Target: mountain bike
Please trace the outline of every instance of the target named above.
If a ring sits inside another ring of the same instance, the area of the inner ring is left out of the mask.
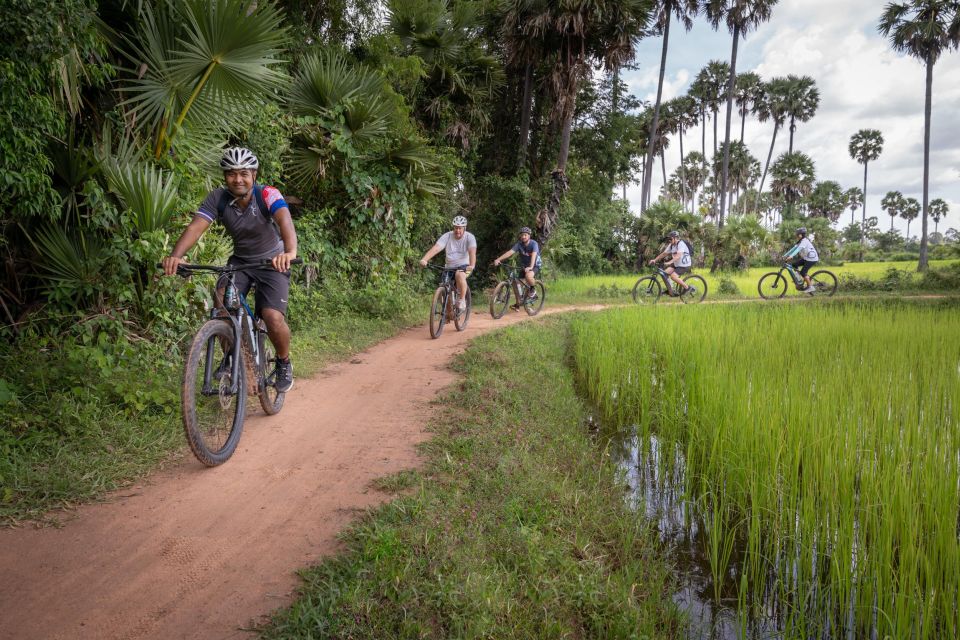
[[[778,271],[768,273],[762,276],[758,283],[758,293],[764,299],[776,299],[783,298],[788,288],[788,279],[783,272],[787,272],[797,289],[802,291],[806,286],[802,276],[797,271],[791,263],[783,263]],[[831,296],[835,293],[837,286],[837,278],[833,273],[827,270],[819,270],[810,274],[810,278],[814,291],[809,293]]]
[[[692,288],[686,290],[676,291],[677,287],[660,264],[653,266],[654,274],[641,277],[633,287],[632,296],[634,302],[641,304],[655,304],[664,293],[671,297],[678,297],[686,304],[695,304],[700,302],[707,296],[707,283],[701,276],[689,274],[680,277]]]
[[[219,274],[218,282],[224,283],[223,308],[215,306],[210,317],[195,334],[186,359],[181,390],[183,423],[189,447],[198,460],[208,466],[219,466],[230,458],[238,445],[246,412],[247,395],[257,395],[264,412],[269,415],[277,414],[283,407],[285,394],[276,389],[276,355],[263,320],[250,309],[245,296],[240,296],[235,283],[235,272],[253,269],[274,269],[268,259],[259,264],[217,266],[181,264],[176,272],[184,278],[199,272]],[[300,264],[303,260],[295,259],[291,264]]]
[[[526,281],[519,273],[519,269],[501,264],[500,267],[506,271],[506,277],[496,285],[490,300],[490,314],[495,319],[501,318],[505,313],[509,305],[511,292],[517,302],[515,306],[522,306],[528,315],[533,316],[537,315],[542,308],[545,301],[545,287],[539,279],[535,279],[535,292],[533,296],[529,295]]]
[[[445,324],[449,319],[453,321],[458,331],[463,331],[467,326],[472,309],[472,295],[468,286],[465,297],[465,309],[460,310],[458,304],[458,292],[454,275],[459,270],[428,264],[428,267],[440,272],[440,283],[435,291],[431,305],[429,328],[431,337],[435,339],[441,335]]]

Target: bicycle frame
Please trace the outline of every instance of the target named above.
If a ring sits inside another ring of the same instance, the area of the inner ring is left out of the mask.
[[[791,280],[797,287],[801,286],[804,282],[802,277],[792,264],[788,263],[784,263],[780,270],[780,274],[782,275],[784,270],[788,272]]]

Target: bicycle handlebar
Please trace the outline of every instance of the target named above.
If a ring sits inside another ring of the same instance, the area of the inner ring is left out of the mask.
[[[448,271],[452,272],[459,271],[467,271],[463,268],[456,268],[442,267],[438,265],[431,263],[427,263],[426,267],[439,271],[443,272]]]
[[[215,265],[190,264],[184,263],[178,265],[177,274],[185,277],[189,275],[193,272],[199,272],[228,273],[250,269],[265,269],[268,267],[272,268],[272,259],[263,259],[257,263],[227,265],[223,266]],[[296,258],[290,261],[290,265],[296,265],[303,264],[302,258]],[[163,263],[156,263],[156,268],[163,269]]]

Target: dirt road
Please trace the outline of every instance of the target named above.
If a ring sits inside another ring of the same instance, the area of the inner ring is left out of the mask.
[[[408,330],[345,362],[331,366],[312,379],[298,379],[281,414],[270,418],[258,412],[248,418],[237,453],[223,466],[208,470],[187,454],[179,465],[108,497],[107,501],[66,513],[62,528],[24,528],[0,531],[0,639],[214,639],[251,638],[250,629],[274,609],[290,603],[299,581],[294,571],[338,550],[337,534],[361,511],[389,497],[368,487],[372,479],[417,465],[416,444],[428,437],[424,429],[434,412],[429,403],[455,378],[447,366],[471,336],[528,318],[515,312],[498,321],[477,312],[463,334],[449,327],[439,339],[431,340],[425,327]]]

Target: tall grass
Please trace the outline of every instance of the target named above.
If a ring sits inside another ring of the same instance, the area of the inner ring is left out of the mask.
[[[740,583],[742,605],[771,613],[786,636],[931,638],[960,637],[960,546],[958,542],[960,479],[960,309],[956,305],[861,304],[627,308],[577,320],[573,328],[575,361],[581,382],[612,422],[637,425],[640,433],[678,444],[686,454],[686,489],[695,504],[704,505],[701,515],[713,571],[726,572]],[[745,548],[736,567],[725,568],[728,542],[735,534]]]

